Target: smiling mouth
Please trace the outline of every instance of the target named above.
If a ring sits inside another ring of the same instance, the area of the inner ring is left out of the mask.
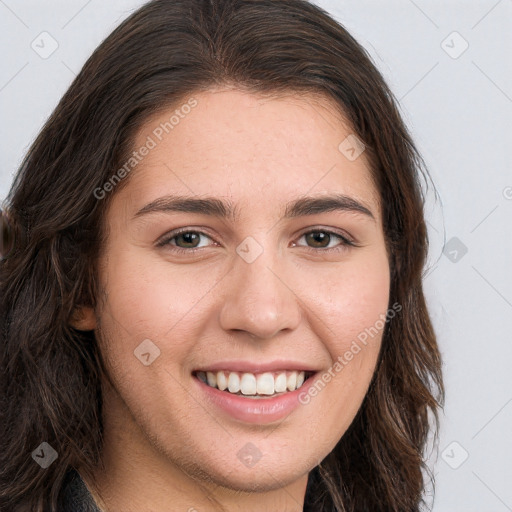
[[[281,395],[295,391],[303,386],[305,381],[316,373],[312,371],[303,371],[287,370],[257,373],[222,370],[223,371],[197,371],[193,372],[193,376],[209,386],[216,389],[235,395],[243,396],[249,398],[269,398]]]

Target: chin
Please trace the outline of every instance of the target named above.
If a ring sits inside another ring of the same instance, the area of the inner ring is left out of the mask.
[[[283,460],[271,461],[262,459],[252,467],[244,467],[239,464],[229,470],[219,470],[222,465],[227,469],[227,462],[212,461],[208,463],[188,462],[186,471],[192,478],[212,483],[237,492],[262,493],[281,489],[294,482],[308,473],[317,464],[315,463],[310,467],[304,460],[301,464],[296,461],[283,462]]]

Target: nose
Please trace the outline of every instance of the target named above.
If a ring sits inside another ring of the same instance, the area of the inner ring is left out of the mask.
[[[283,267],[268,251],[264,251],[256,260],[251,263],[246,262],[240,257],[236,257],[234,266],[226,278],[226,292],[220,316],[221,327],[228,332],[242,331],[256,338],[267,339],[274,337],[281,331],[296,329],[300,323],[301,317],[300,301],[297,296],[297,291],[293,290],[293,283],[288,282]]]

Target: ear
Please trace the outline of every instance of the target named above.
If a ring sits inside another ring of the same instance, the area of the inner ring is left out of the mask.
[[[84,306],[80,306],[75,309],[70,319],[70,325],[76,329],[82,331],[90,331],[95,329],[97,325],[95,312],[93,308]]]

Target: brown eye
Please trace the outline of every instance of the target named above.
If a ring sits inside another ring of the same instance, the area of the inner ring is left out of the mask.
[[[305,233],[299,238],[305,238],[307,247],[311,249],[316,249],[329,251],[332,250],[342,250],[348,248],[345,246],[355,246],[356,244],[341,234],[326,230],[317,229]],[[331,245],[333,242],[335,245]]]
[[[157,247],[162,247],[177,252],[193,252],[197,249],[198,250],[207,246],[203,243],[200,247],[201,237],[212,240],[210,236],[203,232],[189,229],[183,229],[180,231],[174,231],[165,236],[161,241],[157,243]]]
[[[185,232],[172,238],[176,241],[176,245],[177,245],[183,248],[196,248],[200,240],[200,235],[195,232]],[[184,247],[180,245],[183,243]]]
[[[312,247],[321,248],[325,248],[329,245],[331,238],[330,234],[323,232],[317,231],[315,232],[310,232],[305,235],[307,241]]]

